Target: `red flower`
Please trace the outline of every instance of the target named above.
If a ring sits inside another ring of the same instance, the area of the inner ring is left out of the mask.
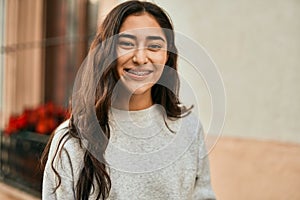
[[[40,106],[35,109],[25,109],[23,113],[21,115],[17,116],[11,116],[9,120],[8,126],[5,128],[4,132],[9,135],[15,133],[19,131],[34,131],[41,134],[51,134],[56,127],[66,119],[70,116],[67,110],[61,107],[57,106],[56,106],[52,103],[47,103],[47,104]]]
[[[53,131],[58,125],[58,123],[54,120],[56,119],[50,118],[46,118],[39,120],[39,122],[37,124],[35,131],[42,134],[47,134]]]

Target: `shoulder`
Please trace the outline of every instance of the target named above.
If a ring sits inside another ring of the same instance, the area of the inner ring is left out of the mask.
[[[167,120],[168,124],[176,130],[180,129],[185,131],[186,132],[199,132],[203,131],[202,128],[203,130],[202,124],[198,116],[193,112],[192,112],[187,115],[182,117],[175,120],[171,120],[169,119]]]
[[[187,115],[177,119],[176,120],[168,119],[166,124],[172,131],[176,133],[174,136],[179,142],[183,144],[185,141],[186,146],[190,146],[192,144],[199,146],[203,141],[203,128],[198,116],[194,113],[192,112]]]
[[[54,134],[53,138],[51,142],[51,145],[54,146],[54,145],[58,147],[60,142],[63,140],[66,141],[65,137],[67,137],[68,133],[68,128],[69,120],[67,120],[65,121],[57,127],[53,134]]]
[[[183,123],[187,126],[193,128],[193,129],[202,130],[202,125],[200,120],[198,116],[193,112],[192,112],[186,116],[181,119],[183,119]]]
[[[62,178],[64,177],[70,180],[75,180],[72,178],[78,178],[78,175],[82,167],[85,151],[85,149],[81,147],[79,139],[72,137],[69,133],[69,127],[68,129],[69,119],[57,127],[54,133],[53,138],[51,142],[49,151],[48,158],[45,168],[46,173],[51,174],[53,171],[53,166]]]
[[[80,146],[79,139],[72,137],[69,133],[69,124],[70,120],[67,120],[65,121],[57,127],[54,133],[53,140],[52,142],[55,143],[64,143],[63,148],[73,147],[75,146],[76,148],[79,144]]]
[[[79,145],[79,143],[78,139],[74,138],[70,136],[69,131],[68,124],[69,126],[69,120],[67,120],[65,121],[57,127],[55,131],[54,130],[54,135],[52,140],[51,145],[57,147],[55,148],[65,149],[69,149],[70,146],[77,146],[77,142]]]
[[[184,127],[190,131],[194,132],[198,143],[203,143],[205,138],[204,137],[204,132],[203,127],[201,121],[199,117],[196,113],[192,112],[190,114],[185,117],[184,118]]]
[[[57,151],[61,151],[64,152],[60,155],[64,154],[68,156],[65,158],[68,158],[72,163],[72,160],[79,160],[83,158],[84,154],[84,148],[81,147],[79,139],[72,137],[69,133],[69,127],[68,129],[69,124],[69,120],[66,120],[66,121],[59,125],[55,131],[54,134],[53,138],[51,142],[51,145],[49,154],[55,156],[55,155]],[[65,157],[61,157],[62,160]]]

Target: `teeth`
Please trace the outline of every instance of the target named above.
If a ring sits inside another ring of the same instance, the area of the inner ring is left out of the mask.
[[[139,76],[143,76],[147,75],[151,73],[151,71],[142,71],[128,70],[129,73]]]

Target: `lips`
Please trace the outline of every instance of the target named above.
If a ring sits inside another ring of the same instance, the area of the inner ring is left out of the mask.
[[[142,69],[124,69],[124,70],[126,73],[126,75],[133,79],[138,80],[142,80],[146,78],[152,73],[154,72],[152,70]]]
[[[129,69],[125,71],[128,71],[126,72],[139,76],[145,76],[150,74],[151,73],[153,72],[150,70],[137,70]]]

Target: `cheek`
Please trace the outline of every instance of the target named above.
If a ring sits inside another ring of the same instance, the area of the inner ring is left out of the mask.
[[[166,64],[168,57],[167,53],[164,51],[159,53],[158,53],[152,56],[153,60],[152,58],[153,63],[159,65],[164,66]]]
[[[123,70],[121,63],[120,64],[120,59],[118,59],[117,62],[116,69],[119,76],[120,76],[122,71],[123,71],[122,68]]]
[[[127,60],[129,59],[125,57],[127,56],[121,56],[117,58],[117,63],[116,68],[119,76],[121,76],[124,72],[123,70]]]
[[[165,64],[156,64],[156,68],[158,73],[161,75],[165,66]]]
[[[160,78],[160,77],[162,74],[166,63],[168,58],[167,54],[161,54],[158,56],[157,54],[155,61],[154,61],[157,71],[157,75],[155,76],[159,76],[155,78]]]

